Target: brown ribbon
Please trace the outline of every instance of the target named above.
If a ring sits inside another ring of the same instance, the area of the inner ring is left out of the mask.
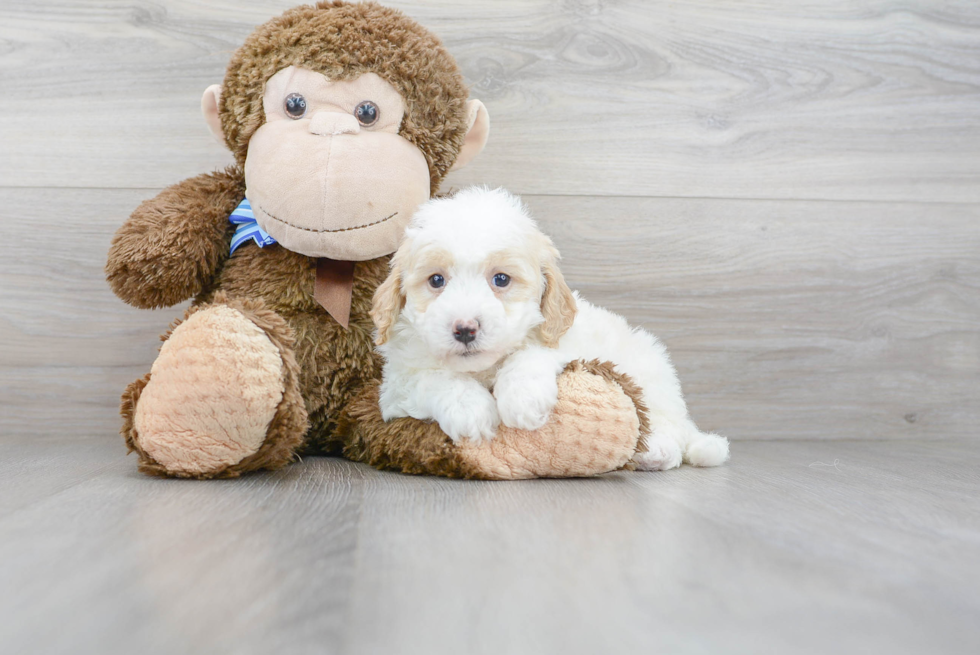
[[[323,258],[318,258],[317,262],[314,292],[314,298],[339,324],[348,330],[351,306],[354,272],[354,261],[340,261]]]

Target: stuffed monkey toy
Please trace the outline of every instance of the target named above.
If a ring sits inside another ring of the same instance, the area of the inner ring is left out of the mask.
[[[121,300],[140,308],[167,307],[193,297],[192,308],[172,326],[149,373],[129,386],[122,397],[123,436],[145,474],[211,479],[284,466],[302,454],[338,454],[382,468],[418,473],[490,479],[594,475],[625,466],[637,449],[646,425],[637,390],[608,364],[575,362],[559,377],[560,398],[549,424],[532,433],[503,428],[493,441],[453,443],[434,423],[402,418],[385,424],[376,405],[381,363],[372,346],[371,298],[388,273],[389,261],[415,208],[436,192],[446,173],[474,159],[488,139],[487,109],[477,100],[467,100],[467,91],[454,60],[434,35],[399,12],[373,3],[353,4],[337,1],[295,8],[259,27],[231,59],[224,82],[206,89],[201,106],[210,129],[234,154],[236,166],[176,183],[137,208],[113,238],[106,267],[108,283]]]

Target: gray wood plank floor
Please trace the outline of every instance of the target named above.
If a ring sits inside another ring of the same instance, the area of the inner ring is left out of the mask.
[[[980,442],[748,442],[736,444],[732,464],[712,471],[685,468],[665,473],[615,473],[598,479],[509,483],[463,482],[389,474],[337,459],[312,458],[280,472],[233,481],[195,482],[152,479],[139,475],[116,443],[82,436],[70,441],[4,440],[0,450],[0,652],[15,653],[608,653],[975,653],[980,642]]]

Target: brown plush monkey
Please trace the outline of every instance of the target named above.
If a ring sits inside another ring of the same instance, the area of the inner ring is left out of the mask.
[[[185,180],[143,203],[114,236],[106,268],[109,285],[122,300],[141,308],[167,307],[194,297],[192,309],[167,334],[150,373],[130,385],[122,398],[123,435],[145,473],[182,477],[232,477],[246,471],[281,467],[301,453],[340,454],[384,468],[452,476],[490,478],[592,475],[624,466],[635,452],[644,417],[631,383],[600,363],[573,363],[560,379],[561,397],[550,424],[532,434],[504,428],[493,442],[453,444],[434,424],[407,419],[384,423],[377,408],[377,381],[382,367],[372,347],[371,297],[388,272],[388,263],[415,208],[437,190],[447,172],[475,158],[487,140],[489,121],[482,103],[470,99],[455,62],[435,36],[399,12],[373,3],[326,2],[295,8],[259,27],[232,57],[223,85],[209,87],[201,104],[210,129],[232,150],[238,166]]]

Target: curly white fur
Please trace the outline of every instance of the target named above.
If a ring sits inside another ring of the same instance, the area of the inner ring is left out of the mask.
[[[698,466],[716,466],[729,459],[728,439],[700,431],[689,417],[678,379],[664,346],[650,332],[629,326],[624,318],[589,303],[567,288],[557,266],[559,256],[551,241],[540,232],[520,200],[505,191],[473,187],[446,198],[429,201],[416,214],[392,263],[392,274],[378,290],[372,314],[378,326],[377,342],[385,360],[379,405],[386,420],[405,416],[435,420],[453,440],[492,438],[499,424],[531,430],[544,426],[557,400],[557,376],[569,361],[577,359],[609,361],[638,384],[649,413],[651,429],[646,451],[634,457],[639,469],[662,470],[679,466],[682,461]]]

